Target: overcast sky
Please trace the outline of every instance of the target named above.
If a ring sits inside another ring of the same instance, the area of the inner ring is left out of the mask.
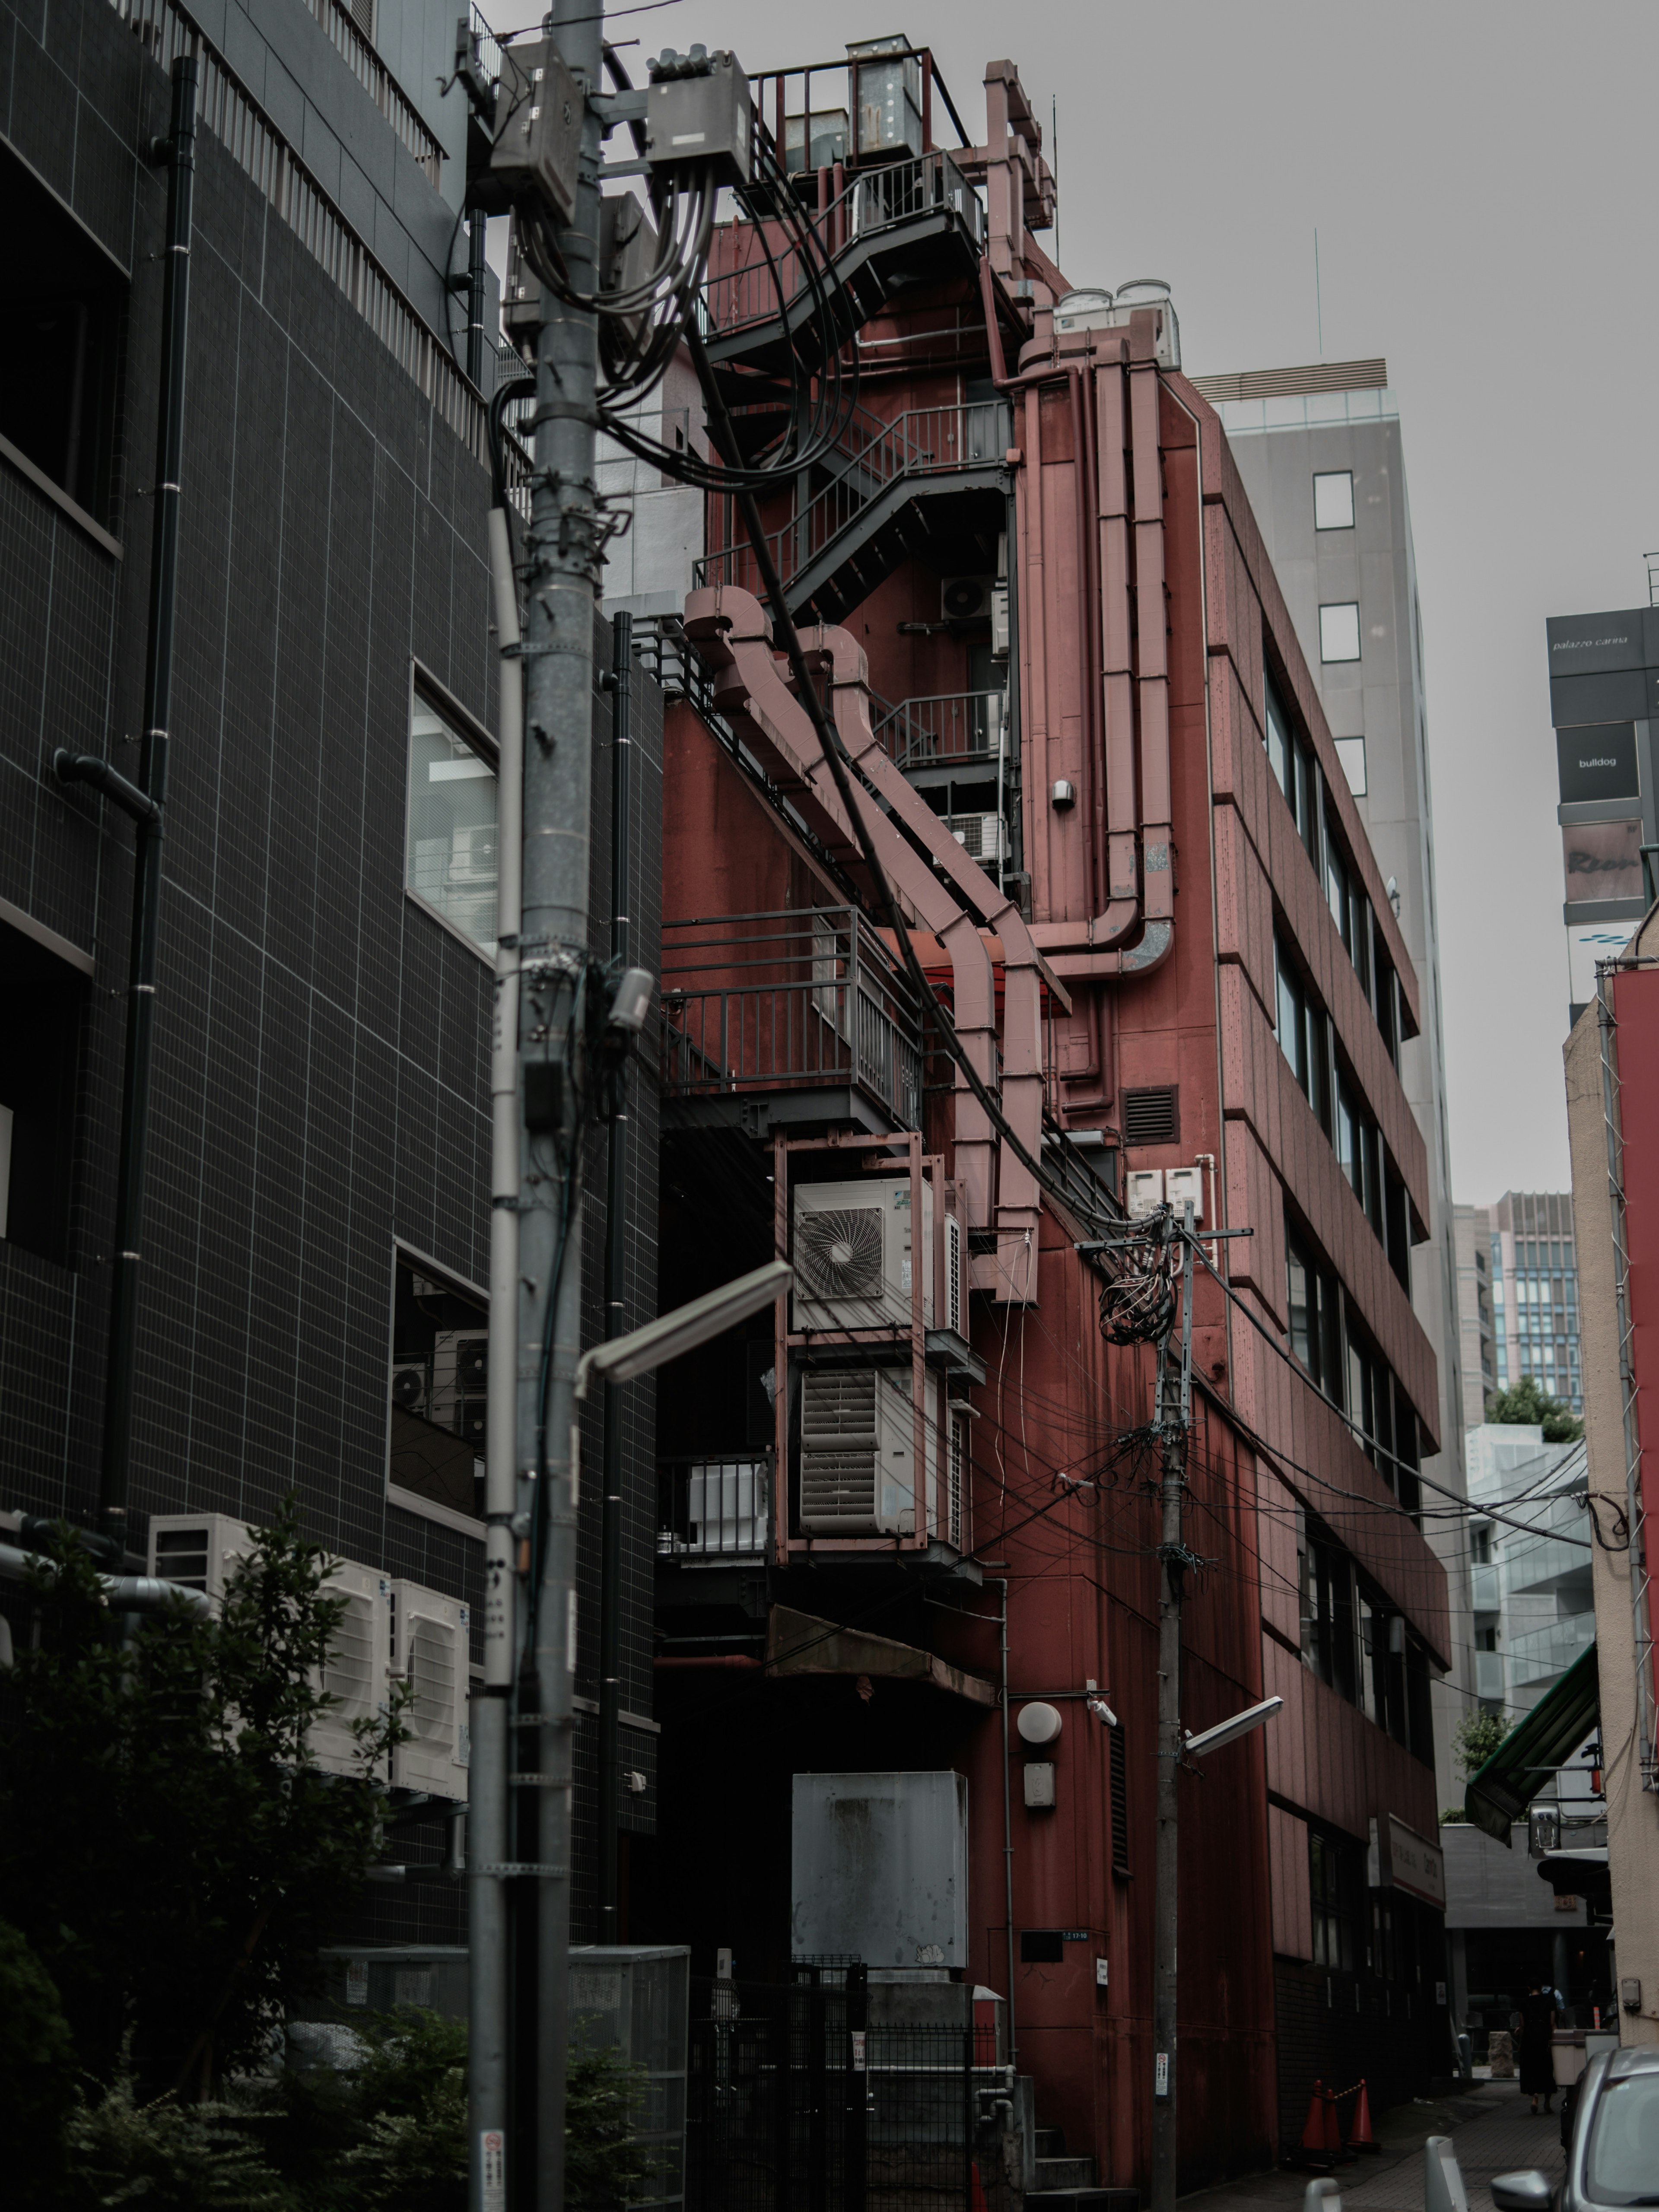
[[[731,46],[749,72],[836,56],[844,40],[897,31],[931,45],[971,135],[983,132],[982,65],[1007,55],[1044,120],[1058,99],[1059,261],[1074,284],[1157,275],[1171,283],[1189,373],[1296,364],[1321,358],[1313,237],[1318,229],[1324,359],[1386,355],[1401,418],[1423,614],[1455,1196],[1485,1203],[1508,1189],[1565,1188],[1569,1177],[1561,1060],[1567,1004],[1562,871],[1544,647],[1545,616],[1646,604],[1645,550],[1659,544],[1655,482],[1659,287],[1645,271],[1655,183],[1652,88],[1659,76],[1659,10],[1650,5],[1311,4],[1311,1],[953,0],[948,8],[850,0],[834,11],[766,0],[680,0],[612,26],[643,46]]]

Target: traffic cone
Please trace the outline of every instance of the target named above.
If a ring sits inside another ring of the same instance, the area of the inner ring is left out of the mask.
[[[1300,2147],[1304,2160],[1334,2161],[1340,2148],[1334,2119],[1334,2105],[1322,2082],[1316,2080],[1311,2093],[1310,2106]]]
[[[976,2160],[970,2163],[970,2191],[969,2212],[989,2212],[978,2172]]]
[[[1358,2099],[1348,2142],[1349,2152],[1364,2152],[1374,2154],[1380,2154],[1380,2148],[1372,2132],[1366,2081],[1362,2078],[1358,2089]]]

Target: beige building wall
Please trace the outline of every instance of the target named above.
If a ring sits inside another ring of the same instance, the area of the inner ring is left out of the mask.
[[[1592,1555],[1617,1980],[1639,1979],[1643,2002],[1639,2014],[1619,2013],[1624,2044],[1659,2044],[1659,1796],[1642,1788],[1629,1554],[1596,1547]],[[1565,1052],[1580,1302],[1581,1359],[1591,1498],[1601,1502],[1601,1524],[1611,1532],[1613,1510],[1627,1505],[1626,1457],[1620,1381],[1613,1213],[1603,1102],[1602,1060],[1596,1006],[1594,1000],[1572,1029]],[[1659,920],[1649,919],[1632,949],[1659,955]]]

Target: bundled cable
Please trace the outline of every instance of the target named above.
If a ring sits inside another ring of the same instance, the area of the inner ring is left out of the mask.
[[[1101,1332],[1108,1341],[1121,1346],[1157,1341],[1168,1334],[1175,1316],[1174,1267],[1178,1244],[1158,1233],[1168,1208],[1162,1208],[1148,1218],[1147,1237],[1121,1249],[1119,1273],[1102,1284],[1098,1302]]]

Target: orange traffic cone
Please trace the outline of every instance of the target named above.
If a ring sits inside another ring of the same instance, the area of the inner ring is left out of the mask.
[[[1334,2103],[1321,2081],[1316,2081],[1311,2093],[1309,2112],[1300,2147],[1303,2160],[1331,2161],[1340,2154],[1340,2145],[1335,2122]]]
[[[970,2191],[969,2212],[989,2212],[978,2172],[976,2161],[970,2163]]]
[[[1366,2082],[1363,2077],[1358,2085],[1357,2103],[1347,2147],[1351,2152],[1364,2152],[1375,2154],[1381,2151],[1372,2131]]]

